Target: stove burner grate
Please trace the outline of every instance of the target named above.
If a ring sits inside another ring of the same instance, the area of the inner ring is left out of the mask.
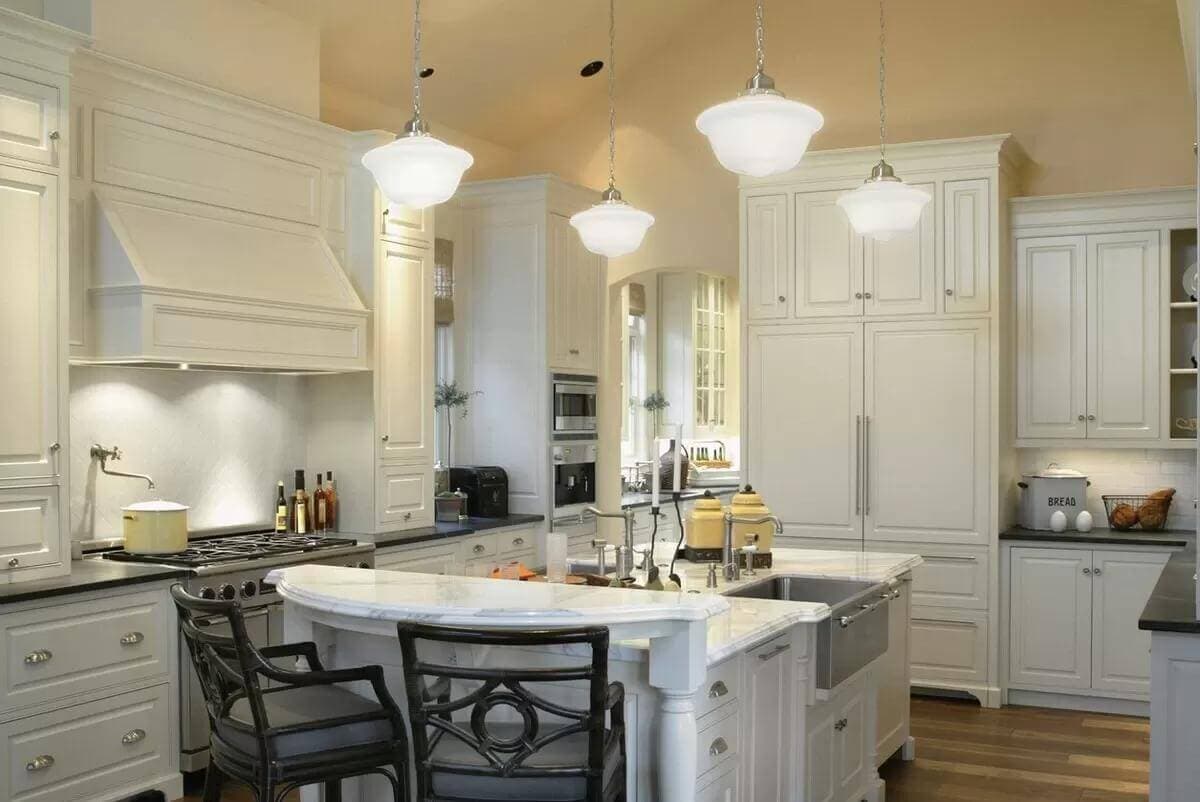
[[[197,567],[226,562],[267,558],[276,556],[318,551],[357,544],[354,539],[321,536],[317,535],[277,534],[267,532],[224,536],[191,541],[187,549],[181,552],[166,554],[136,554],[121,550],[105,553],[104,557],[114,561],[151,563],[187,567]]]

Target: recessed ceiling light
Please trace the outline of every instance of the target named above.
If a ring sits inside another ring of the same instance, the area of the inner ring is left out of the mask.
[[[603,69],[605,63],[601,60],[595,60],[586,64],[580,71],[580,75],[583,77],[590,77],[595,75]]]
[[[423,79],[434,75],[435,69],[431,67],[423,67],[419,72],[419,77]]]

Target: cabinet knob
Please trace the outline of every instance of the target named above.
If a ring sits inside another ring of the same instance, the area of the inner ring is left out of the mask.
[[[855,294],[855,298],[858,299],[862,299],[864,294],[860,292],[856,292]]]
[[[848,724],[848,719],[842,718],[836,721],[834,726],[836,730],[840,731],[845,729]]]
[[[39,755],[27,763],[25,767],[28,772],[35,772],[44,770],[53,766],[55,762],[54,756],[48,755]]]
[[[946,288],[944,293],[948,296],[952,296],[954,294],[952,289],[950,288]]]
[[[525,541],[523,537],[517,537],[513,539],[512,544],[514,546],[519,546],[524,545]]]
[[[1095,576],[1099,576],[1103,573],[1102,572],[1100,568],[1094,568],[1092,571],[1092,575]]]
[[[61,444],[57,441],[49,444],[49,450],[52,452],[58,452],[61,448]]]
[[[48,133],[48,139],[55,141],[60,138],[60,131],[56,130],[53,130]]]
[[[865,292],[862,296],[866,299],[871,299],[872,297],[872,293],[870,292]]]
[[[389,435],[386,434],[381,436],[381,441],[385,443],[389,441]]]
[[[1096,420],[1096,416],[1093,414],[1088,414],[1087,416],[1087,420],[1092,421]]]
[[[129,745],[135,744],[145,739],[146,737],[146,732],[142,729],[136,728],[124,734],[121,739],[122,744]]]
[[[724,738],[718,737],[711,744],[709,750],[709,755],[715,757],[724,753],[728,750],[728,746],[727,742]]]
[[[412,517],[412,512],[405,512],[404,516],[403,517],[406,521],[411,519]]]
[[[778,295],[778,302],[781,303],[785,303],[787,299],[786,300],[786,296],[782,295]]]
[[[135,631],[127,633],[121,637],[119,641],[121,645],[135,645],[141,643],[144,639],[143,633]]]
[[[17,567],[19,564],[19,560],[17,557],[13,557],[7,563],[8,567],[13,568]]]
[[[1082,570],[1083,574],[1088,575],[1092,574],[1092,570],[1089,568],[1083,568]]]
[[[485,550],[485,546],[481,544],[476,544],[473,548],[473,553],[478,554],[482,554]]]
[[[708,694],[708,699],[714,699],[722,697],[728,694],[728,687],[723,681],[719,680],[714,682],[710,688]]]
[[[28,665],[35,665],[45,663],[52,659],[53,653],[47,649],[39,649],[24,656],[24,663]]]
[[[1079,421],[1084,421],[1085,419],[1085,415],[1081,414],[1080,413],[1077,417],[1078,422]]]

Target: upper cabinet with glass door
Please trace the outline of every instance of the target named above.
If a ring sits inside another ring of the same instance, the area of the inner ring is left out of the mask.
[[[699,273],[696,277],[696,286],[693,316],[694,342],[694,386],[693,431],[695,437],[715,436],[725,430],[728,422],[727,397],[727,286],[725,278]]]

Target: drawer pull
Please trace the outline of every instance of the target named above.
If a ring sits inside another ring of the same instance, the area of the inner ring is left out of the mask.
[[[144,641],[144,635],[140,632],[135,631],[127,633],[121,637],[119,641],[121,645],[135,645]]]
[[[845,729],[848,724],[848,720],[845,718],[841,718],[834,723],[835,730],[840,731]]]
[[[136,728],[124,734],[121,739],[122,744],[126,745],[130,745],[138,743],[146,738],[146,732],[142,729]]]
[[[717,737],[711,744],[709,748],[709,755],[714,757],[719,756],[728,751],[728,745],[725,739],[721,737]]]
[[[14,568],[19,566],[19,558],[15,557],[9,559],[7,564],[10,568]]]
[[[760,661],[767,661],[787,650],[790,649],[790,644],[782,644],[777,646],[770,651],[758,655]]]
[[[708,693],[708,699],[716,699],[725,696],[729,693],[727,685],[723,681],[719,680],[712,684]]]
[[[24,661],[26,665],[35,665],[44,663],[50,661],[54,655],[50,650],[44,649],[38,649],[25,656]]]
[[[514,546],[519,546],[524,545],[525,541],[523,537],[517,537],[513,539],[512,544]]]
[[[485,550],[485,546],[482,544],[476,544],[473,548],[473,553],[478,554],[482,554]]]
[[[34,772],[46,770],[54,765],[55,761],[54,757],[50,755],[39,755],[25,765],[26,770],[30,772]]]

